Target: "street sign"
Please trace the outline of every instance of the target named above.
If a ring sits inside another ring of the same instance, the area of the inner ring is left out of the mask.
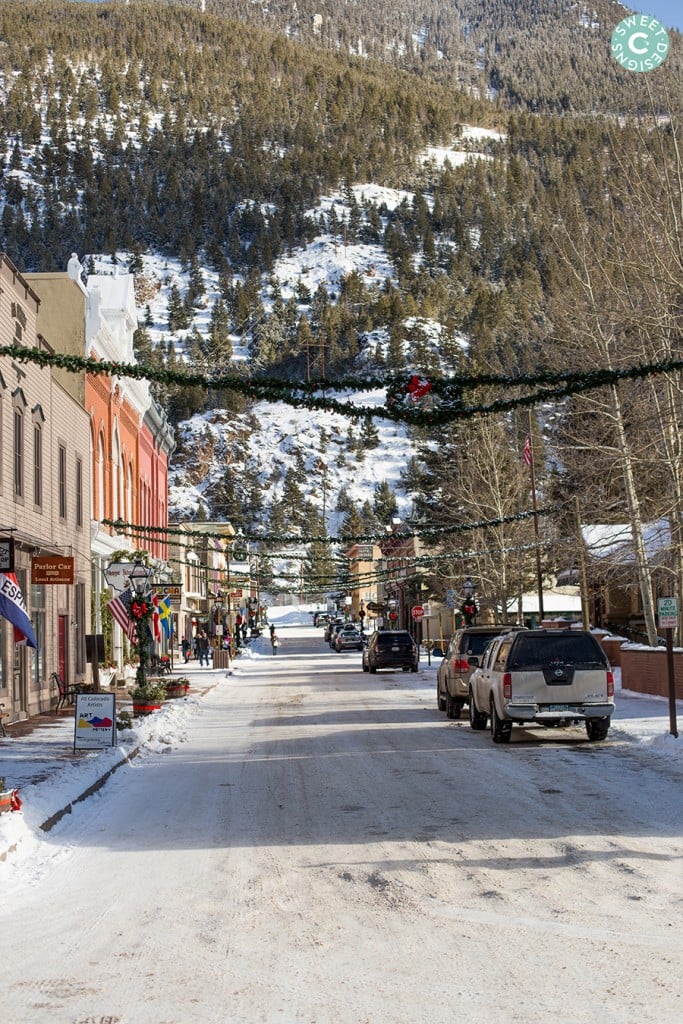
[[[104,575],[108,585],[121,592],[127,588],[128,584],[128,578],[135,565],[135,562],[111,562],[104,571]]]
[[[420,605],[412,606],[411,613],[412,617],[416,622],[422,619],[424,615],[424,607]]]
[[[452,609],[456,608],[457,600],[457,595],[455,589],[447,589],[446,594],[446,602],[448,607]]]
[[[32,584],[46,585],[63,583],[70,585],[74,583],[74,558],[70,556],[33,556],[31,562],[31,580]]]
[[[430,604],[427,602],[422,605],[423,610],[423,614],[426,618],[431,616],[431,611]]]
[[[678,599],[673,597],[658,598],[657,604],[658,606],[658,620],[659,628],[666,629],[675,629],[678,624]]]

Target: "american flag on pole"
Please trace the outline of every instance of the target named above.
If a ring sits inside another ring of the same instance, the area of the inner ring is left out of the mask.
[[[136,625],[132,618],[130,613],[133,596],[132,591],[128,588],[120,594],[107,603],[107,607],[114,618],[122,628],[129,641],[133,642],[136,638]]]
[[[526,465],[531,466],[533,457],[532,453],[531,439],[528,435],[525,440],[523,451],[523,458]]]

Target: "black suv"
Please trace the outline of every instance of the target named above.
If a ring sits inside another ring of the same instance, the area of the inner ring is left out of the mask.
[[[380,630],[371,634],[366,647],[363,649],[362,662],[363,671],[374,673],[381,668],[400,668],[404,671],[418,672],[419,651],[414,639],[408,631],[400,630]]]

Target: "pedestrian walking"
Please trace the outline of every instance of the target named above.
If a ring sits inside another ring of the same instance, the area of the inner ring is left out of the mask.
[[[278,650],[279,644],[279,639],[274,631],[271,634],[271,639],[272,651],[273,655],[276,655]]]
[[[197,643],[198,649],[199,663],[201,667],[205,662],[207,667],[209,667],[209,642],[207,634],[203,631],[199,634]]]
[[[186,665],[188,663],[191,649],[191,645],[189,640],[187,636],[184,636],[181,642],[181,648],[184,661]]]

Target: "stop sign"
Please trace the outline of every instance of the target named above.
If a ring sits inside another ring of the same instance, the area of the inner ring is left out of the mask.
[[[411,613],[413,619],[417,621],[421,619],[424,615],[424,610],[423,606],[413,606]]]

